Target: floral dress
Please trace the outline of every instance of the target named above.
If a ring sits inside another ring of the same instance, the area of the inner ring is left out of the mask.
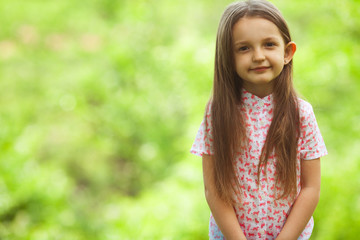
[[[247,135],[249,143],[247,148],[237,153],[236,158],[236,176],[240,184],[242,191],[236,195],[236,202],[234,209],[241,228],[247,239],[275,239],[280,232],[291,210],[294,200],[288,198],[275,200],[276,193],[280,190],[275,184],[275,173],[276,159],[274,154],[270,155],[266,168],[267,172],[265,175],[264,169],[260,174],[260,181],[257,185],[257,172],[260,156],[273,116],[273,98],[272,94],[263,98],[260,98],[242,89],[242,104],[239,109],[245,117],[246,121]],[[298,195],[301,189],[300,178],[301,169],[300,161],[305,160],[317,159],[327,154],[326,148],[318,127],[312,107],[309,103],[299,98],[299,102],[301,131],[298,143],[297,166],[297,175]],[[213,155],[213,144],[211,124],[210,105],[198,131],[190,152],[199,156],[203,154]],[[225,239],[218,227],[212,215],[210,215],[209,234],[210,239]],[[313,229],[314,223],[312,216],[307,225],[298,239],[303,240],[309,239]],[[206,130],[209,134],[204,134]]]

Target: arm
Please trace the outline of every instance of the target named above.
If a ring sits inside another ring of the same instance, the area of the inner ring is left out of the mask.
[[[288,239],[286,240],[292,239],[296,240],[300,235],[306,226],[312,215],[314,211],[319,200],[320,194],[320,159],[319,158],[312,160],[301,160],[301,183],[302,187],[298,197],[295,202],[291,211],[285,223],[284,227],[276,239],[277,240]]]
[[[202,158],[204,183],[205,187],[205,193],[206,199],[216,223],[227,240],[246,240],[245,236],[242,231],[239,224],[234,210],[232,206],[226,203],[219,198],[216,192],[214,180],[213,167],[213,157],[204,154]]]

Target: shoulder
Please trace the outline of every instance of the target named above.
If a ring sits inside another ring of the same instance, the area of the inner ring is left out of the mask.
[[[316,124],[316,118],[313,109],[312,105],[308,102],[302,99],[298,98],[298,103],[300,120],[300,124],[302,131],[311,131]]]
[[[313,115],[313,109],[312,105],[308,102],[300,98],[298,98],[298,105],[300,116],[301,117],[306,117],[310,115]]]
[[[204,117],[206,119],[211,120],[212,116],[211,118],[212,112],[212,100],[210,99],[207,103],[205,108],[205,112]]]
[[[207,113],[211,112],[212,107],[213,103],[212,105],[212,99],[211,99],[207,102],[206,107],[206,111]]]

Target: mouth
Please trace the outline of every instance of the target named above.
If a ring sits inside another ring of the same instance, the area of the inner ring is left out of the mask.
[[[253,68],[249,69],[252,71],[258,72],[262,72],[267,70],[271,68],[271,67],[264,66],[261,66]]]

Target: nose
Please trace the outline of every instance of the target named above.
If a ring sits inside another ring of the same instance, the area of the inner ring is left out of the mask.
[[[265,57],[263,52],[262,49],[257,48],[255,49],[254,50],[253,57],[253,61],[256,62],[260,62],[265,60]]]

